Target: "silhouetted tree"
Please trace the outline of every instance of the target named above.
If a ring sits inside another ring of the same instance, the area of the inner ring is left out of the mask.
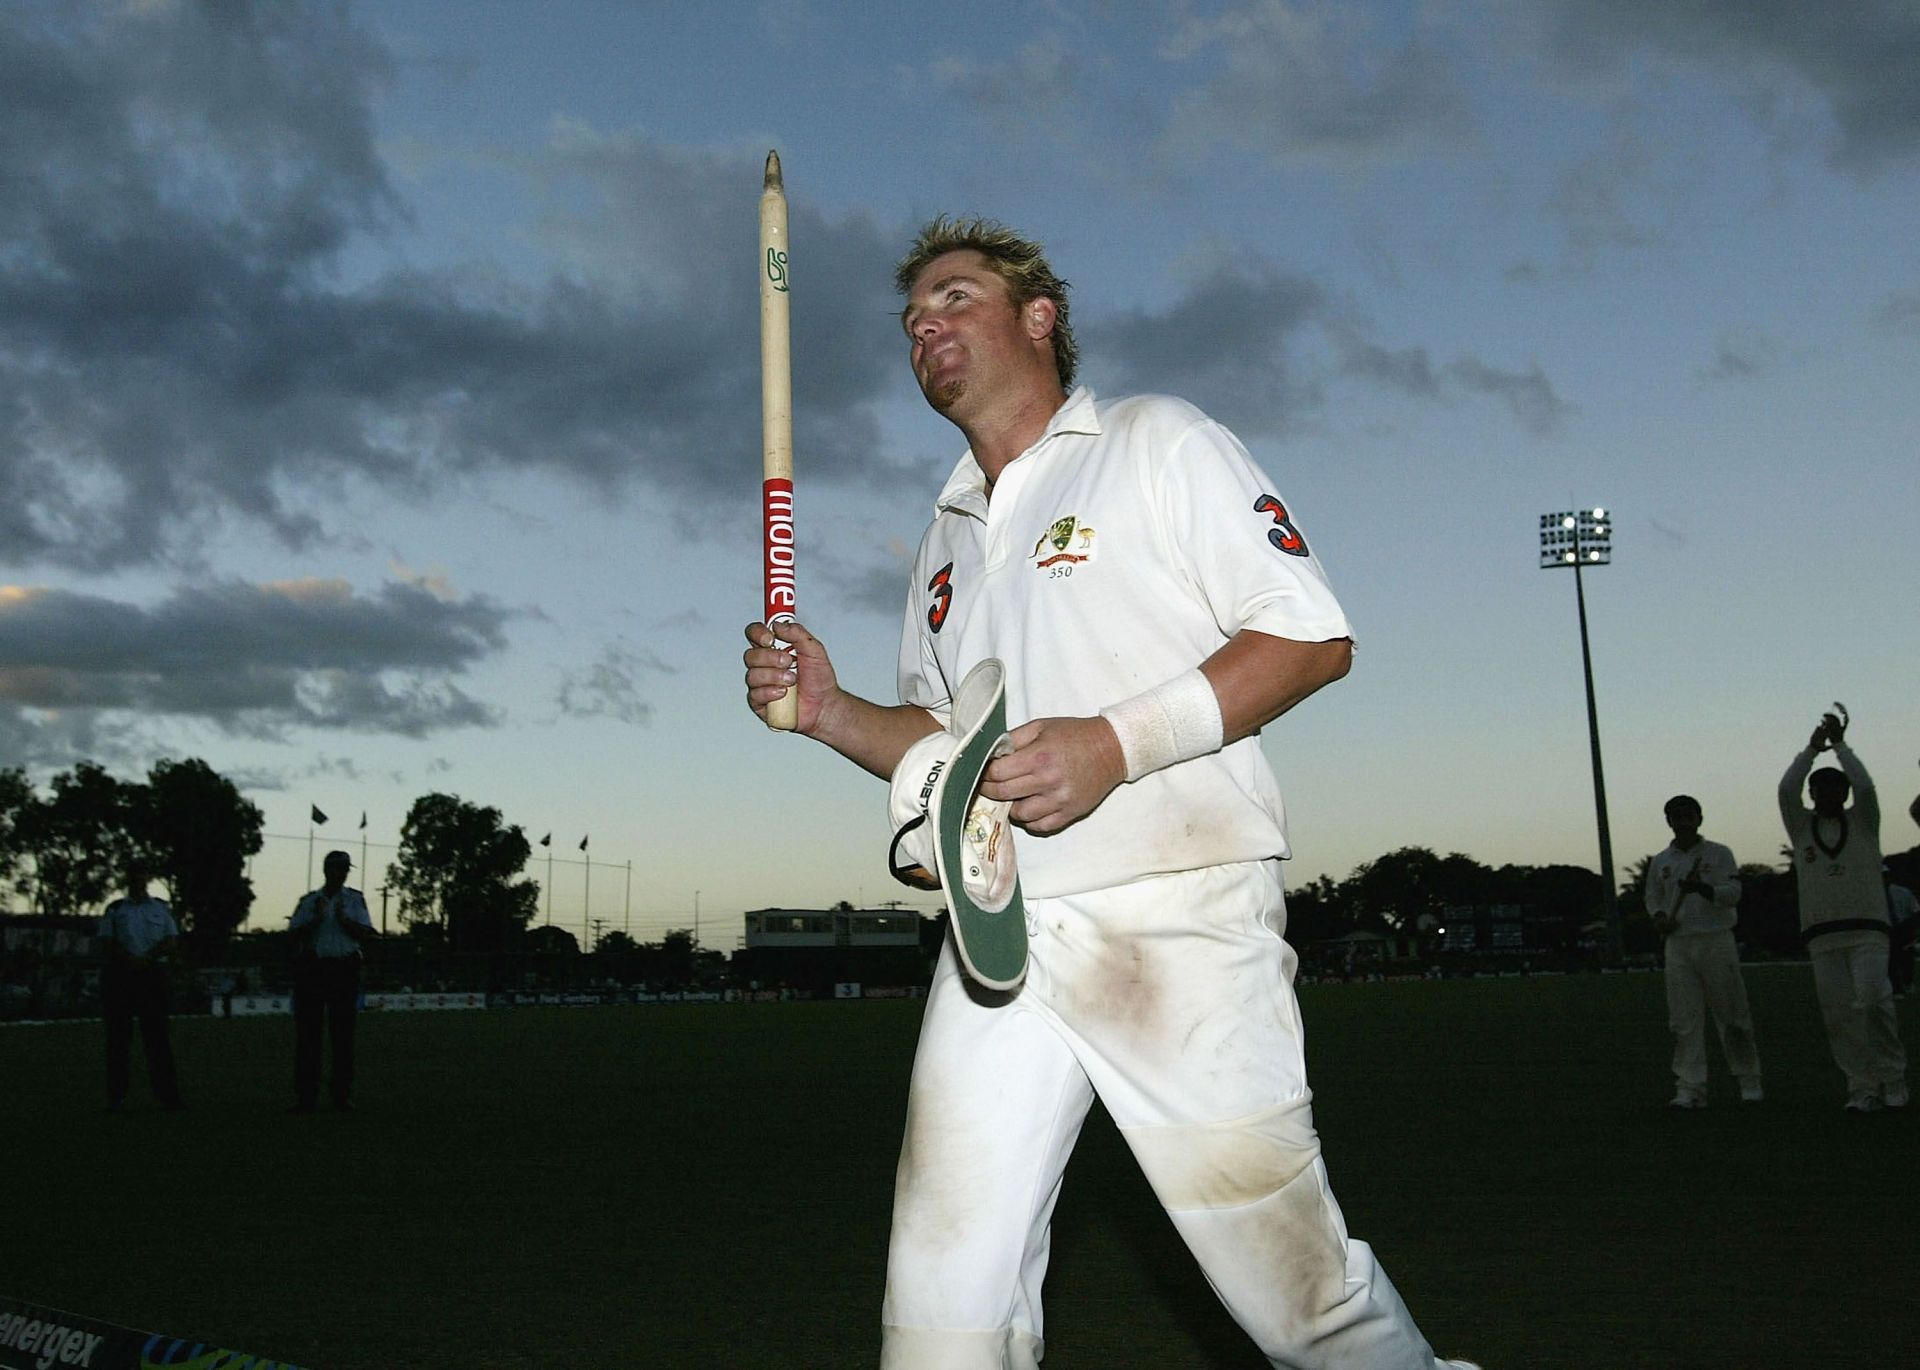
[[[1793,955],[1800,951],[1797,880],[1791,869],[1777,869],[1758,862],[1740,866],[1738,872],[1742,887],[1736,934],[1742,942],[1775,955]]]
[[[236,786],[201,760],[162,760],[153,765],[144,794],[130,793],[130,798],[143,813],[139,823],[157,860],[155,874],[164,875],[173,899],[173,910],[190,945],[201,954],[217,950],[246,917],[253,899],[253,885],[245,874],[246,860],[262,848],[263,816],[259,808],[242,797]]]
[[[530,856],[530,845],[519,825],[504,826],[500,810],[469,803],[453,795],[434,793],[416,798],[404,822],[398,856],[388,876],[388,886],[398,894],[401,918],[412,925],[435,924],[442,926],[452,951],[496,951],[505,948],[512,935],[527,926],[537,909],[540,888],[534,881],[517,879]]]
[[[624,931],[615,930],[607,933],[601,938],[596,948],[596,953],[607,956],[624,956],[632,953],[640,945]]]
[[[1551,863],[1545,866],[1507,865],[1495,872],[1495,883],[1498,890],[1497,902],[1520,905],[1534,910],[1541,915],[1567,917],[1584,924],[1600,917],[1603,909],[1603,883],[1598,873],[1584,867]]]
[[[1623,952],[1635,956],[1659,953],[1664,943],[1664,936],[1645,907],[1645,889],[1654,854],[1648,854],[1627,865],[1617,893]],[[1597,877],[1594,916],[1600,914]]]
[[[1286,891],[1286,938],[1298,949],[1340,936],[1352,930],[1351,916],[1336,884],[1331,878],[1324,875],[1317,879]]]
[[[127,864],[136,855],[147,861],[152,874],[162,874],[154,850],[144,831],[148,818],[145,785],[118,780],[95,763],[83,761],[51,780],[51,796],[24,807],[22,835],[34,858],[37,906],[44,912],[72,914],[100,905],[119,886]]]
[[[37,802],[33,787],[21,768],[0,769],[0,896],[9,902],[29,889],[30,883],[28,871],[30,811]]]
[[[1904,851],[1890,852],[1885,856],[1885,863],[1892,881],[1920,895],[1920,844]]]
[[[1442,858],[1425,847],[1404,847],[1361,865],[1339,888],[1358,924],[1370,920],[1397,931],[1414,931],[1423,913],[1439,917],[1446,906],[1498,903],[1495,875],[1488,867],[1458,852]]]
[[[660,942],[640,944],[634,948],[629,963],[631,973],[640,979],[660,986],[684,986],[693,982],[696,960],[693,934],[690,929],[669,930]]]
[[[579,955],[578,939],[569,931],[557,926],[547,925],[529,929],[526,935],[526,948],[534,953]]]

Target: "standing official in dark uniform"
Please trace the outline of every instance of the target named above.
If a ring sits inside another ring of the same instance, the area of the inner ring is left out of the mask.
[[[98,923],[97,934],[107,955],[100,984],[107,1035],[108,1109],[119,1111],[130,1084],[130,1050],[134,1020],[138,1019],[153,1092],[163,1107],[173,1111],[183,1107],[169,1035],[169,984],[165,958],[177,940],[179,928],[167,904],[147,894],[148,875],[142,866],[135,862],[127,868],[124,897],[110,903]]]
[[[294,986],[296,1112],[312,1112],[316,1108],[321,1076],[322,1024],[325,1019],[332,1055],[330,1093],[335,1109],[348,1111],[354,1074],[354,1028],[361,987],[362,943],[373,934],[370,914],[361,892],[344,884],[352,865],[348,852],[335,849],[324,858],[325,885],[301,898],[288,924],[295,945]]]

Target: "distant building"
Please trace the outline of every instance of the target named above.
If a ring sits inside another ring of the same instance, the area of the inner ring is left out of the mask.
[[[95,917],[42,914],[0,914],[0,1019],[65,1016],[84,1011],[98,1012],[95,992],[98,950],[94,933],[97,922]]]
[[[731,959],[735,982],[764,988],[785,987],[812,994],[830,994],[838,984],[901,987],[927,984],[944,935],[944,922],[925,919],[913,910],[891,907],[857,909],[845,902],[828,909],[766,908],[745,912],[743,946]]]
[[[68,916],[48,914],[0,914],[0,950],[34,954],[47,957],[92,957],[96,952],[95,935],[98,919],[92,916]]]
[[[826,947],[918,947],[921,939],[922,917],[916,912],[896,908],[856,909],[844,902],[829,909],[765,908],[745,913],[745,947],[819,948]]]
[[[1440,921],[1440,950],[1448,952],[1476,953],[1516,956],[1532,953],[1564,952],[1578,933],[1578,919],[1569,914],[1544,912],[1527,905],[1494,904],[1447,906]]]

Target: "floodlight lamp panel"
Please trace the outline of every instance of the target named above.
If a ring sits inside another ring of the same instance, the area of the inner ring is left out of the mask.
[[[1571,530],[1576,527],[1576,520],[1572,515],[1568,515],[1563,518],[1561,525],[1564,529]]]

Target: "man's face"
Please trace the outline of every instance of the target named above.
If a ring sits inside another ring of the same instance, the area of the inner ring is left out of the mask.
[[[1035,366],[1037,340],[1032,330],[1039,325],[1025,318],[1036,306],[1050,312],[1049,302],[1030,302],[1025,308],[1015,306],[1009,286],[980,252],[968,249],[945,253],[925,266],[914,282],[903,317],[914,375],[932,408],[957,422],[1010,383],[1016,383]],[[1045,338],[1051,327],[1050,313],[1038,336]]]
[[[1818,778],[1839,773],[1830,771],[1816,772],[1816,779],[1809,787],[1809,792],[1815,812],[1826,817],[1834,817],[1843,812],[1850,787],[1834,781]]]
[[[350,869],[350,863],[336,860],[328,860],[323,867],[327,883],[334,886],[338,886],[344,884]]]
[[[1702,821],[1702,813],[1696,806],[1680,805],[1666,810],[1665,817],[1675,839],[1684,849],[1697,837]]]

